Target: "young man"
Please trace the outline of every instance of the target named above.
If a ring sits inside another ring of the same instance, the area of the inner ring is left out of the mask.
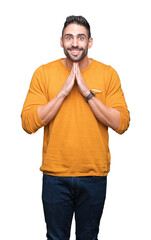
[[[70,232],[73,214],[75,212],[76,232],[76,239],[81,240],[93,240],[97,239],[100,221],[104,205],[106,193],[107,176],[110,169],[110,153],[108,145],[108,126],[120,134],[124,133],[128,129],[130,118],[118,75],[112,67],[104,64],[88,57],[88,49],[92,47],[93,41],[90,30],[90,26],[86,19],[81,16],[71,16],[66,19],[60,40],[61,46],[64,50],[66,57],[41,66],[34,73],[26,99],[22,111],[22,125],[24,130],[28,133],[34,133],[44,125],[43,160],[42,165],[40,169],[43,173],[43,183],[42,196],[45,218],[47,229],[47,240],[66,240],[70,238]]]

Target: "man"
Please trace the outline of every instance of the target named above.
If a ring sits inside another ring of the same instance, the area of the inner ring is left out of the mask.
[[[70,230],[72,221],[73,213],[75,213],[76,232],[76,239],[81,240],[96,240],[98,235],[100,220],[102,215],[106,193],[107,176],[110,169],[110,153],[108,145],[108,126],[120,134],[124,133],[128,129],[130,118],[118,75],[112,67],[104,64],[88,57],[88,49],[92,47],[93,41],[90,30],[90,26],[86,19],[81,16],[71,16],[67,18],[62,31],[62,36],[60,40],[61,46],[64,50],[66,57],[41,66],[34,73],[22,112],[22,125],[24,130],[30,134],[35,132],[44,125],[43,160],[42,165],[40,169],[43,173],[43,183],[42,196],[45,218],[47,229],[47,240],[66,240],[70,238]]]

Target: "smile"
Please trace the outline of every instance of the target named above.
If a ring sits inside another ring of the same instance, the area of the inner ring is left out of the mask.
[[[75,55],[77,55],[82,51],[73,49],[69,51],[72,53],[70,54]]]

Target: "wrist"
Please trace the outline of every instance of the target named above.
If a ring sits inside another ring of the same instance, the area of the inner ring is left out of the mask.
[[[66,91],[65,90],[61,90],[58,94],[58,98],[63,98],[64,100],[67,96],[68,95]]]
[[[88,88],[87,90],[83,92],[83,96],[86,98],[90,93],[90,90]]]
[[[86,103],[87,102],[96,95],[90,90],[88,94],[85,98]]]

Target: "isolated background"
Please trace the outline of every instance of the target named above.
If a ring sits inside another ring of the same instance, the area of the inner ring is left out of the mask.
[[[41,199],[41,190],[42,174],[39,170],[42,158],[43,128],[33,135],[28,135],[22,130],[20,115],[32,76],[36,68],[45,63],[64,57],[63,51],[60,45],[60,38],[63,25],[67,15],[82,15],[90,22],[94,45],[89,51],[89,56],[115,68],[120,77],[125,96],[131,115],[130,129],[121,136],[110,130],[111,170],[108,176],[107,198],[100,226],[99,239],[104,240],[114,239],[118,240],[151,239],[150,227],[151,219],[151,199],[150,188],[151,178],[150,174],[151,162],[150,149],[151,119],[150,108],[151,54],[151,20],[149,0],[142,1],[138,0],[116,0],[92,1],[84,0],[70,1],[32,0],[13,0],[0,1],[0,31],[1,35],[0,42],[0,110],[1,114],[0,123],[1,148],[0,153],[0,229],[0,239],[6,240],[10,239],[21,240],[31,239],[38,240],[45,239],[46,232]],[[75,223],[73,218],[71,233],[71,239],[75,239]]]

